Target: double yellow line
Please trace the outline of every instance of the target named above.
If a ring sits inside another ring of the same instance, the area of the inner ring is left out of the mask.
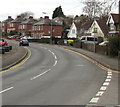
[[[31,52],[27,47],[23,47],[27,49],[28,53],[28,56],[24,59],[22,58],[19,60],[23,59],[21,62],[7,69],[0,72],[1,73],[3,73],[16,68],[24,64],[31,56]],[[25,57],[24,55],[23,57]],[[16,63],[16,62],[15,61],[15,63]]]
[[[70,49],[64,48],[66,50],[74,53],[79,55],[83,57],[89,61],[95,64],[102,69],[106,71],[114,72],[115,73],[120,73],[120,71],[114,70],[113,70],[110,68],[105,66],[98,62],[87,56],[78,52],[74,51]]]

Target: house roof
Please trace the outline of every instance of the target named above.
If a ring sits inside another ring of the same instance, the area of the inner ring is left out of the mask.
[[[22,22],[21,24],[33,24],[37,22],[38,21],[32,18],[34,17],[29,17],[29,18]]]
[[[119,14],[111,14],[111,16],[112,16],[115,23],[119,23]]]
[[[45,18],[42,19],[38,22],[33,25],[47,25],[52,26],[50,25],[55,26],[60,26],[62,25],[54,21],[49,19],[43,19]]]
[[[10,22],[18,22],[19,23],[24,21],[26,20],[20,17],[22,16],[17,16],[17,18]]]
[[[74,22],[74,23],[76,27],[78,32],[81,28],[81,22]]]
[[[7,17],[9,18],[3,21],[4,22],[12,22],[10,21],[15,20],[10,16]]]
[[[91,21],[88,21],[84,23],[83,23],[81,27],[83,28],[81,29],[88,30],[90,28],[93,22],[93,20],[89,20]]]
[[[109,27],[106,25],[106,21],[103,19],[98,19],[100,20],[96,20],[98,24],[105,36],[107,36],[109,31]]]

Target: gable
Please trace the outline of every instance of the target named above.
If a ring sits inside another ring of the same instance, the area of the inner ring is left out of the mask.
[[[90,27],[92,35],[94,35],[104,37],[105,36],[101,28],[96,20],[95,20],[91,26],[91,29]],[[93,33],[95,28],[96,30],[97,28],[97,32],[95,33]]]
[[[68,35],[67,33],[68,38],[76,38],[77,36],[77,29],[74,23],[73,22],[70,28]]]

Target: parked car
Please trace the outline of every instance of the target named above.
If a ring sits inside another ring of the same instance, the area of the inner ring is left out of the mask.
[[[22,39],[34,39],[30,36],[24,36],[22,37],[20,38]]]
[[[90,36],[82,36],[80,39],[81,42],[86,43],[96,43],[97,44],[103,41],[103,38],[102,37]]]
[[[2,39],[0,39],[0,46],[7,46],[8,44],[8,42],[6,40]]]
[[[12,46],[9,46],[7,41],[5,39],[1,38],[0,41],[0,53],[4,54],[6,52],[10,52],[8,51],[12,50]]]
[[[8,36],[8,39],[14,40],[17,39],[21,39],[22,37],[18,35],[14,35],[12,36]]]
[[[27,39],[23,39],[19,42],[19,46],[29,46],[29,41]]]
[[[109,41],[105,41],[98,44],[101,46],[105,46],[108,45]]]

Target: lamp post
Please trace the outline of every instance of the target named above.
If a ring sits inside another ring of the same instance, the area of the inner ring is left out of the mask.
[[[94,1],[94,8],[93,12],[94,22],[94,27],[93,31],[94,35],[94,52],[96,52],[96,48],[95,39],[95,33],[98,31],[95,31],[95,9],[96,5]]]

